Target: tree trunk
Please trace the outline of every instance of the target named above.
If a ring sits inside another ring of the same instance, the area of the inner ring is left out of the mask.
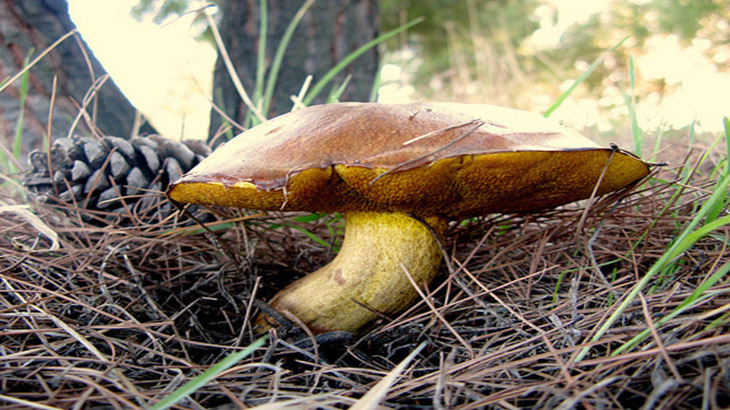
[[[290,96],[298,94],[307,76],[312,74],[314,83],[323,77],[326,72],[354,50],[377,37],[377,21],[378,9],[376,0],[317,0],[308,11],[297,28],[286,51],[268,117],[288,112],[292,106]],[[259,1],[221,0],[220,5],[222,19],[219,24],[221,36],[243,86],[250,95],[255,85],[259,29]],[[349,74],[350,80],[340,99],[350,101],[368,101],[378,67],[378,51],[374,48],[361,56],[340,73],[332,83],[332,88],[340,85]],[[267,75],[277,48],[287,27],[304,1],[282,0],[268,0],[268,31],[266,46]],[[213,94],[214,103],[231,119],[241,124],[246,114],[246,107],[234,86],[220,56],[215,67]],[[214,138],[226,130],[227,122],[214,109],[211,116],[210,139]],[[322,103],[326,101],[329,88],[312,103]],[[234,134],[241,130],[235,129],[230,133]]]
[[[23,148],[27,151],[38,147],[48,131],[49,109],[53,109],[51,136],[67,136],[87,96],[106,76],[106,72],[79,35],[75,34],[62,42],[29,70],[27,98],[23,114]],[[68,14],[66,0],[0,0],[0,79],[7,79],[21,71],[28,60],[32,61],[57,40],[75,28]],[[110,78],[106,78],[86,110],[93,122],[93,126],[102,134],[129,137],[133,132],[135,109]],[[13,138],[20,113],[19,99],[21,82],[19,78],[0,94],[0,142],[7,147]],[[82,119],[76,127],[76,131],[89,134],[88,124]],[[51,99],[54,77],[57,77],[56,96],[51,108]],[[145,124],[139,132],[152,133],[155,129]]]

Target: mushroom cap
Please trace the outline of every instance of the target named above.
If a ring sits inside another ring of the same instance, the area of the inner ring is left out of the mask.
[[[230,206],[261,210],[341,212],[359,211],[405,212],[425,216],[466,217],[499,212],[532,212],[589,197],[605,170],[598,191],[599,195],[625,187],[648,174],[649,166],[628,152],[600,147],[578,133],[536,114],[491,105],[448,103],[383,104],[373,103],[339,103],[308,107],[278,117],[244,132],[218,149],[169,188],[168,197],[178,202]]]

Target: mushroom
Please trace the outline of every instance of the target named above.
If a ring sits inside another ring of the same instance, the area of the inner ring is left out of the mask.
[[[269,303],[275,310],[292,314],[316,333],[335,331],[360,332],[378,317],[397,314],[413,303],[419,295],[413,284],[425,288],[438,273],[442,257],[441,245],[448,221],[494,213],[528,213],[618,190],[643,178],[650,171],[647,164],[626,151],[601,147],[573,131],[535,114],[489,105],[446,103],[386,104],[373,103],[341,103],[308,107],[278,117],[244,132],[221,147],[168,188],[168,196],[175,202],[229,206],[259,210],[341,212],[345,218],[345,235],[339,254],[327,265],[282,289]],[[275,324],[272,315],[261,314],[257,322]]]

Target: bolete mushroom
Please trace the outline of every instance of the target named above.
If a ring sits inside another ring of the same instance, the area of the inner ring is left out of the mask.
[[[221,147],[183,177],[169,186],[168,197],[180,203],[210,204],[259,210],[341,212],[346,217],[345,237],[339,254],[327,265],[282,289],[269,303],[276,311],[289,311],[316,333],[339,330],[359,332],[380,315],[394,315],[409,306],[418,296],[412,282],[426,287],[437,274],[442,256],[439,244],[449,220],[496,213],[528,213],[583,199],[621,189],[649,174],[649,165],[625,151],[600,147],[581,135],[538,115],[496,106],[452,103],[410,104],[341,103],[308,107],[270,120],[243,133]]]

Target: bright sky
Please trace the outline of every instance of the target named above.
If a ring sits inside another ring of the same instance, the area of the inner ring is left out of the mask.
[[[144,112],[163,135],[174,138],[204,138],[207,134],[213,68],[215,53],[211,46],[194,41],[196,31],[191,28],[192,14],[159,26],[148,20],[137,22],[128,13],[138,0],[68,0],[72,17],[84,38],[102,63],[134,105]],[[719,72],[711,60],[702,53],[703,43],[682,46],[676,38],[670,36],[651,39],[652,51],[636,60],[637,70],[645,80],[664,78],[667,83],[678,85],[678,91],[670,95],[649,97],[637,105],[641,124],[644,129],[655,129],[661,126],[682,127],[697,119],[708,132],[722,130],[721,117],[730,114],[730,76]],[[583,21],[605,8],[610,0],[551,0],[536,10],[535,17],[542,25],[532,38],[533,44],[546,47],[559,41],[561,33],[572,24]],[[603,102],[597,98],[576,100],[569,98],[553,116],[576,128],[601,124],[598,108]],[[409,84],[399,88],[390,84],[380,94],[382,99],[393,101],[409,100],[415,92]],[[384,74],[385,78],[407,75],[400,66],[386,65]],[[616,99],[624,98],[618,93]],[[714,56],[721,59],[729,56]]]
[[[193,40],[196,33],[191,27],[193,15],[189,15],[160,26],[148,19],[139,23],[129,15],[137,0],[117,0],[109,1],[87,0],[68,0],[70,13],[81,34],[105,68],[134,105],[152,119],[153,124],[161,134],[173,138],[203,138],[207,136],[210,111],[209,97],[212,87],[212,71],[216,56],[212,46]]]

